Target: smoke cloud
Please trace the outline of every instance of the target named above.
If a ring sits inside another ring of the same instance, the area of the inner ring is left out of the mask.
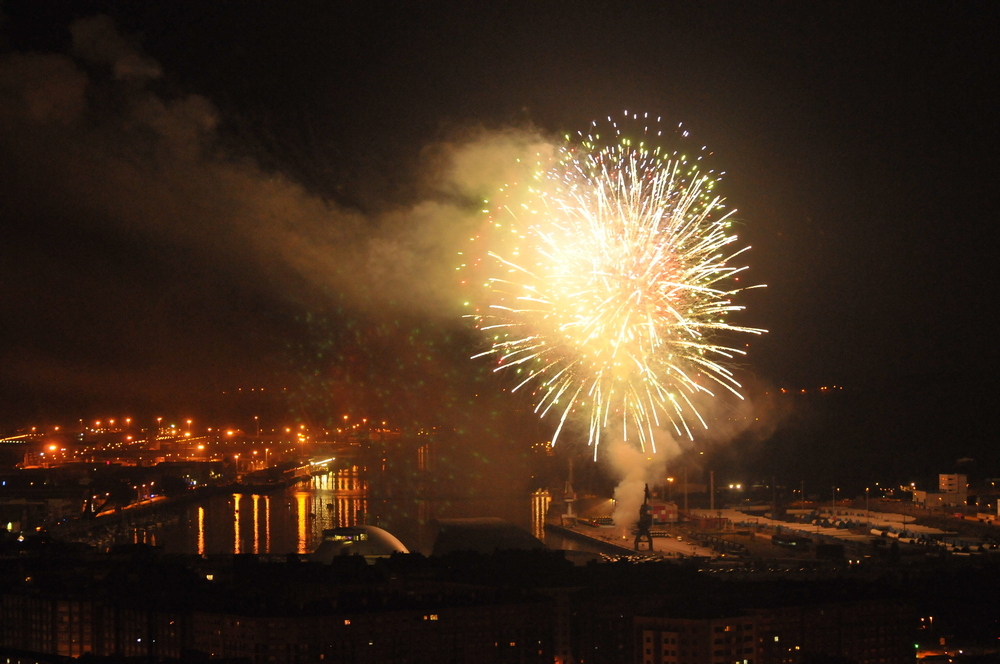
[[[374,212],[351,208],[310,190],[285,173],[262,165],[274,162],[270,153],[253,158],[259,142],[235,139],[214,103],[202,95],[171,92],[160,65],[103,15],[72,22],[72,43],[66,53],[10,53],[0,56],[0,213],[5,219],[0,241],[16,260],[0,267],[0,306],[11,325],[0,325],[0,394],[88,395],[121,404],[170,401],[200,388],[202,396],[271,376],[277,385],[291,385],[318,368],[345,361],[334,352],[311,357],[287,338],[289,321],[311,321],[311,313],[342,308],[371,327],[380,321],[428,320],[446,327],[461,319],[461,296],[455,270],[458,255],[481,220],[482,199],[519,173],[529,156],[548,147],[545,138],[530,130],[467,128],[422,150],[416,177],[419,189],[405,201],[379,200]],[[288,361],[317,365],[294,368],[291,381],[276,377],[288,371]],[[389,371],[364,380],[393,380]],[[406,399],[417,402],[421,395],[406,392]],[[345,379],[356,391],[358,378]]]
[[[689,481],[693,482],[702,471],[704,456],[684,454],[692,450],[704,451],[715,447],[729,445],[738,440],[740,445],[753,445],[768,438],[789,415],[788,406],[779,407],[774,397],[775,388],[760,384],[752,377],[746,377],[746,394],[742,400],[729,393],[713,396],[697,394],[692,400],[708,426],[704,429],[692,415],[689,419],[694,440],[676,436],[674,432],[662,429],[654,430],[656,452],[643,452],[633,443],[616,439],[607,444],[606,459],[610,470],[619,481],[614,491],[615,507],[612,516],[616,524],[621,527],[633,526],[637,520],[640,506],[643,502],[645,485],[662,487],[669,473],[677,474],[681,465],[689,471]]]
[[[612,515],[615,524],[624,527],[634,525],[637,519],[640,507],[644,499],[644,490],[646,485],[654,486],[661,484],[665,475],[668,462],[678,456],[681,451],[679,445],[666,431],[660,429],[653,432],[657,450],[641,451],[634,443],[617,438],[608,443],[606,453],[608,463],[612,471],[620,480],[614,491],[615,506]]]
[[[65,218],[86,216],[86,223],[103,223],[162,238],[238,262],[250,260],[279,275],[285,267],[311,284],[348,294],[355,302],[373,307],[392,306],[445,314],[457,312],[454,274],[455,256],[479,217],[482,197],[511,176],[510,166],[545,145],[541,137],[525,131],[469,131],[461,140],[432,146],[426,150],[426,197],[411,205],[370,216],[326,200],[280,173],[266,172],[250,159],[230,157],[219,145],[219,113],[210,100],[194,93],[166,99],[147,85],[161,76],[161,67],[118,33],[109,17],[99,16],[73,22],[71,54],[12,54],[0,60],[0,147],[16,180],[21,209],[42,207]]]

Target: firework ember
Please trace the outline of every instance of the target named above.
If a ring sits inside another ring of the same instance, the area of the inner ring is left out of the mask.
[[[583,416],[595,454],[602,435],[610,430],[655,452],[654,429],[667,426],[678,436],[692,437],[692,424],[708,427],[695,404],[697,395],[713,395],[720,389],[741,396],[730,362],[744,351],[732,347],[729,333],[761,334],[763,330],[729,324],[726,317],[744,308],[732,301],[740,290],[737,274],[746,269],[731,262],[750,247],[734,249],[731,215],[714,191],[719,177],[700,168],[702,150],[692,156],[652,146],[661,132],[643,128],[631,136],[610,119],[603,139],[596,122],[589,133],[568,141],[550,157],[540,158],[526,181],[508,185],[486,210],[489,227],[473,239],[463,266],[472,290],[468,315],[488,338],[489,348],[475,357],[494,356],[497,370],[514,373],[517,379],[513,390],[532,389],[538,414],[558,417],[554,442],[568,420]]]

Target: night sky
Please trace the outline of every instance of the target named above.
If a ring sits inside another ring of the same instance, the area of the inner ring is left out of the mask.
[[[445,381],[462,393],[492,388],[467,358],[470,342],[449,280],[457,240],[518,149],[628,109],[683,124],[697,143],[707,145],[749,252],[750,279],[769,287],[748,294],[740,322],[770,329],[741,368],[753,392],[841,385],[854,395],[821,416],[854,463],[891,463],[907,450],[920,449],[941,464],[997,446],[986,421],[995,409],[994,282],[996,278],[993,197],[997,143],[997,17],[993,3],[835,2],[397,3],[398,2],[11,2],[0,7],[0,421],[9,426],[93,410],[224,410],[231,391],[251,386],[392,416],[454,402],[440,393]],[[774,443],[794,451],[794,436]]]

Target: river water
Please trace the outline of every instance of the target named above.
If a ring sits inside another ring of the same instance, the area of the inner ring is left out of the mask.
[[[554,548],[579,548],[544,530],[544,520],[551,500],[547,492],[498,499],[426,500],[415,498],[375,499],[357,468],[348,468],[314,477],[286,489],[265,495],[247,494],[219,495],[201,502],[183,505],[173,516],[131,528],[126,536],[132,541],[159,545],[168,553],[199,554],[308,554],[320,546],[323,530],[366,523],[387,529],[412,551],[430,554],[435,533],[434,520],[446,518],[499,517],[524,529]]]

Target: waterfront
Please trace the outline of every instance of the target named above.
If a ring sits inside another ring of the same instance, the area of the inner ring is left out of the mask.
[[[559,537],[544,531],[544,521],[550,502],[547,493],[496,498],[436,499],[374,497],[370,488],[356,466],[314,476],[296,485],[266,494],[250,493],[212,496],[202,501],[179,505],[175,512],[129,526],[119,532],[115,542],[146,543],[162,547],[166,553],[210,555],[215,554],[305,554],[317,549],[325,529],[366,523],[384,528],[394,534],[412,551],[429,554],[433,545],[435,519],[485,517],[498,517],[521,527],[555,548],[578,548]]]

